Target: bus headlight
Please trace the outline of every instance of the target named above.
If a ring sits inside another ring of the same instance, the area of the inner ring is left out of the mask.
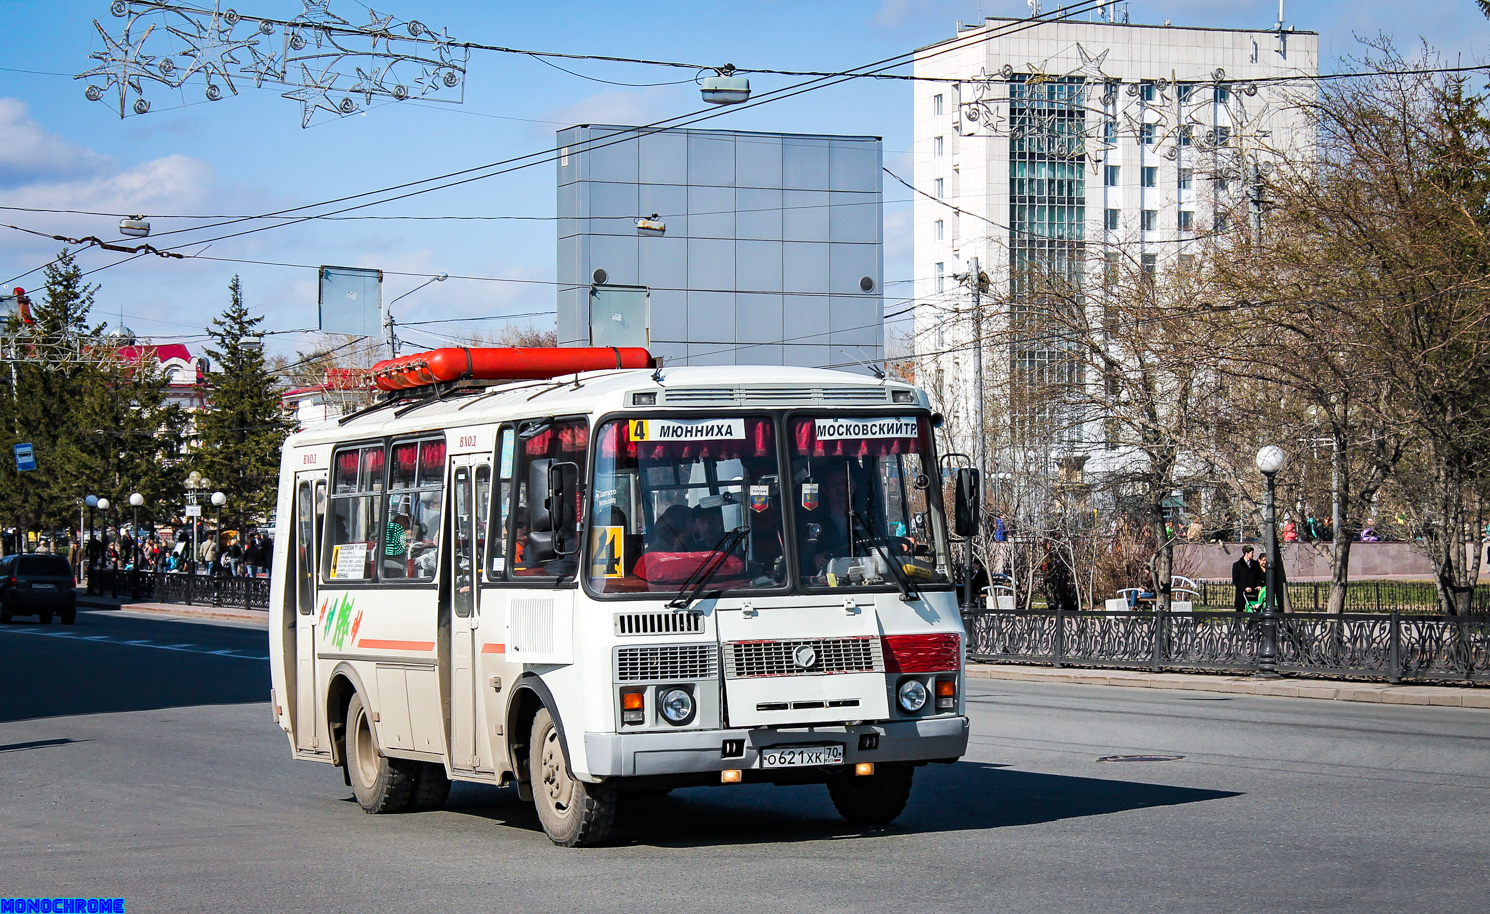
[[[659,709],[664,718],[674,725],[680,725],[685,723],[694,715],[694,701],[691,694],[687,689],[680,687],[673,687],[662,690],[659,701]]]
[[[907,679],[901,683],[897,691],[897,701],[903,711],[910,714],[919,713],[927,704],[928,693],[924,684],[919,679]]]

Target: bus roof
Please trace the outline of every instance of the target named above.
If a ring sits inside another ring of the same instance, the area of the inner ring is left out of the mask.
[[[287,443],[290,447],[448,427],[485,424],[515,418],[554,415],[598,414],[626,409],[737,408],[808,406],[843,408],[927,408],[926,395],[906,382],[834,370],[773,366],[664,367],[659,384],[651,369],[595,371],[549,379],[511,382],[438,398],[430,392],[415,391],[360,414],[312,427],[292,435]],[[632,406],[631,392],[657,392],[656,404]],[[910,402],[892,400],[892,391],[911,391]]]

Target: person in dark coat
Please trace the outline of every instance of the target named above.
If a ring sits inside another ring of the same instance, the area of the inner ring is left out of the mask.
[[[1254,557],[1255,548],[1249,545],[1243,548],[1241,556],[1232,566],[1232,574],[1235,591],[1234,607],[1236,612],[1243,612],[1248,602],[1256,599],[1259,585],[1258,580],[1260,576],[1258,565]]]

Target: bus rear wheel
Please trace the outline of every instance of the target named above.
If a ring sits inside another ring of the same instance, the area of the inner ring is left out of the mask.
[[[529,745],[529,774],[535,806],[545,832],[556,845],[567,847],[590,846],[604,841],[609,835],[615,822],[617,795],[613,787],[582,782],[569,771],[556,725],[548,708],[540,708],[533,721]]]
[[[358,803],[369,814],[397,813],[407,811],[412,803],[416,781],[416,763],[387,757],[378,750],[374,739],[369,715],[360,694],[354,694],[348,707],[345,756],[348,774]]]
[[[866,776],[855,776],[850,769],[834,776],[827,785],[834,806],[845,820],[856,825],[870,826],[889,824],[902,813],[909,799],[914,772],[912,765],[877,765],[874,774]]]

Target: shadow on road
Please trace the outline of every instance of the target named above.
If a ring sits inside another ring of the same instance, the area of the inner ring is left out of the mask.
[[[966,761],[950,765],[931,765],[918,770],[915,789],[905,813],[892,826],[861,830],[839,818],[823,786],[774,787],[762,785],[678,790],[664,797],[623,796],[619,831],[613,843],[681,847],[841,839],[955,831],[986,830],[1228,798],[1238,793],[1140,782],[1033,773]],[[457,783],[445,808],[450,811],[482,817],[512,827],[536,831],[541,829],[532,804],[518,800],[515,789]]]
[[[185,706],[265,702],[270,688],[270,674],[267,662],[174,650],[143,648],[116,642],[128,638],[148,639],[156,644],[194,645],[205,649],[228,648],[262,648],[267,637],[261,632],[225,626],[157,621],[128,623],[80,612],[76,626],[45,626],[19,621],[0,634],[0,723],[52,717],[136,711]],[[111,640],[81,640],[90,634],[107,635]]]

